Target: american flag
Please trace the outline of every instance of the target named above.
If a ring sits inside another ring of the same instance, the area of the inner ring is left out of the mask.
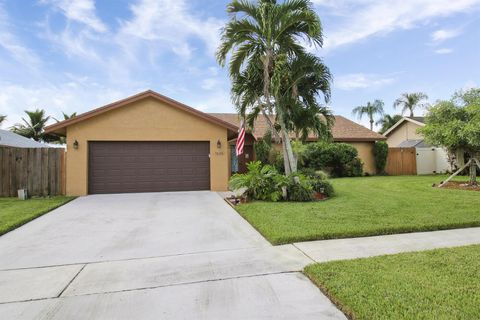
[[[244,149],[245,137],[245,125],[243,120],[241,123],[241,125],[239,130],[239,134],[236,143],[236,155],[238,156],[242,154],[243,154]]]

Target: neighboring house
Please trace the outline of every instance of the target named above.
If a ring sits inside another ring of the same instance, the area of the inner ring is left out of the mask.
[[[67,146],[66,193],[70,195],[81,195],[101,193],[146,192],[167,191],[200,190],[226,191],[228,187],[228,180],[231,173],[231,151],[230,146],[236,139],[238,132],[237,122],[220,115],[206,114],[150,90],[85,113],[47,127],[45,132],[66,136]],[[342,117],[337,117],[337,122],[333,130],[334,140],[349,142],[359,149],[360,156],[365,163],[367,171],[374,168],[372,149],[374,141],[386,138]],[[244,153],[249,155],[243,162],[254,160],[252,143],[266,131],[259,125],[256,132],[247,135],[247,146]]]
[[[448,161],[448,153],[442,148],[440,148],[430,145],[424,141],[424,137],[416,131],[425,125],[425,117],[404,117],[383,134],[387,137],[387,142],[390,148],[415,148],[416,156],[416,170],[417,174],[424,174],[443,173],[451,170],[451,167]]]
[[[0,130],[0,146],[8,147],[25,148],[48,148],[49,145],[35,141],[17,134],[10,131],[4,130]]]
[[[373,153],[374,142],[387,139],[383,136],[344,117],[337,115],[331,131],[334,142],[342,142],[350,144],[357,149],[360,158],[364,164],[364,172],[371,174],[375,174],[375,161]],[[245,163],[253,158],[253,143],[258,139],[262,138],[269,129],[269,126],[264,116],[260,115],[256,120],[254,126],[254,131],[251,133],[251,137],[246,139],[245,150],[245,154],[236,159],[234,149],[235,140],[230,142],[231,163],[230,168],[235,167],[238,162],[238,170],[232,171],[245,172]],[[211,115],[237,126],[241,123],[238,115],[234,113],[211,113]],[[313,134],[308,137],[307,141],[316,141],[319,139]],[[279,151],[282,148],[278,147]],[[274,120],[272,116],[272,123]]]

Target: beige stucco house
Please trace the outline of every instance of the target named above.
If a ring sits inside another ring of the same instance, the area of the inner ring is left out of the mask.
[[[236,138],[238,130],[238,118],[233,114],[207,114],[150,90],[93,110],[47,127],[45,132],[66,136],[67,140],[66,175],[66,194],[71,195],[81,195],[101,193],[146,192],[167,191],[200,190],[226,191],[231,170],[232,154],[231,147]],[[357,148],[366,172],[374,173],[373,143],[386,138],[342,117],[336,117],[336,123],[332,131],[334,140],[350,143]],[[254,159],[252,143],[263,133],[260,123],[255,132],[247,134],[247,144],[244,155],[238,161],[244,163]]]
[[[412,141],[411,144],[413,144],[413,141],[420,142],[424,140],[424,137],[419,133],[417,133],[417,130],[425,125],[423,117],[404,117],[388,130],[384,134],[387,138],[386,142],[388,143],[389,147],[399,147],[403,144],[406,147],[406,141]]]

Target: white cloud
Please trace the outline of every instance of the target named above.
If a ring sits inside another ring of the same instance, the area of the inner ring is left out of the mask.
[[[211,90],[215,88],[219,83],[219,82],[217,79],[213,78],[206,78],[208,79],[204,79],[201,84],[201,88],[205,90]]]
[[[115,90],[101,86],[87,85],[72,81],[59,85],[54,85],[46,83],[31,86],[27,86],[16,84],[0,83],[0,109],[2,113],[7,115],[7,121],[2,127],[7,128],[19,122],[24,115],[24,110],[41,109],[45,109],[49,115],[57,118],[61,116],[61,112],[71,113],[76,112],[81,113],[89,110],[97,106],[100,106],[125,97],[125,91]]]
[[[432,19],[440,17],[446,17],[458,13],[480,7],[480,0],[392,0],[388,1],[382,0],[364,0],[360,1],[352,0],[333,1],[325,0],[316,0],[317,4],[323,6],[327,9],[334,10],[336,14],[342,16],[344,21],[328,33],[326,39],[325,48],[330,49],[364,40],[372,36],[384,35],[399,29],[410,29],[422,24],[429,23]]]
[[[449,39],[454,38],[460,35],[461,34],[461,30],[457,29],[441,29],[432,33],[431,37],[433,42],[438,43],[442,42]]]
[[[219,31],[224,22],[221,19],[200,17],[190,12],[186,0],[140,0],[130,7],[133,14],[132,20],[123,21],[121,29],[119,33],[122,41],[124,41],[124,37],[132,38],[136,38],[161,44],[165,47],[169,48],[175,53],[183,57],[189,57],[192,51],[191,47],[184,45],[192,38],[196,38],[202,40],[209,53],[213,55],[219,43]]]
[[[392,77],[388,77],[372,74],[355,73],[357,74],[352,74],[342,75],[335,78],[334,84],[338,89],[345,90],[350,90],[372,88],[376,88],[391,84],[396,80]]]
[[[31,68],[39,64],[40,60],[35,53],[31,50],[12,32],[13,26],[10,21],[9,17],[7,13],[0,2],[0,46],[10,54],[10,56],[18,62],[26,66]]]
[[[81,23],[98,32],[105,32],[109,29],[106,26],[96,14],[95,4],[94,0],[44,0],[43,3],[51,4],[57,9],[61,11],[67,19],[71,21],[75,21]]]
[[[441,48],[434,51],[436,52],[434,53],[442,55],[449,54],[453,52],[453,49],[449,48]]]
[[[187,100],[187,104],[195,108],[204,112],[234,112],[234,110],[228,90],[222,90],[220,89],[206,95],[204,94],[193,99],[190,99],[190,104]]]

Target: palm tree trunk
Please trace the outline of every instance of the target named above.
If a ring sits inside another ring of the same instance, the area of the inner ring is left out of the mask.
[[[268,124],[270,129],[273,136],[273,138],[276,143],[280,143],[281,142],[281,138],[277,131],[276,131],[273,123],[263,107],[260,107],[260,108],[262,113]],[[261,105],[261,102],[259,98],[258,100],[259,106]]]
[[[374,121],[372,120],[370,120],[370,130],[373,131],[373,127]]]
[[[270,49],[267,49],[265,56],[264,63],[263,77],[264,83],[263,91],[266,101],[267,107],[271,112],[270,91],[270,62],[271,54],[272,54]]]
[[[284,152],[283,157],[284,155],[284,162],[286,166],[285,168],[285,172],[287,175],[293,173],[297,171],[297,162],[295,156],[294,156],[290,138],[286,129],[285,125],[283,121],[283,117],[280,117],[280,121],[282,141],[282,147]]]

